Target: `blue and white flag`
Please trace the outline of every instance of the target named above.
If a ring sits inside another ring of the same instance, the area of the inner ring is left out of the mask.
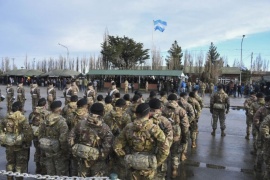
[[[155,21],[154,19],[153,23],[154,21],[154,29],[157,30],[161,31],[162,33],[164,31],[166,26],[167,26],[167,22],[161,20],[157,20]]]
[[[240,67],[241,72],[243,70],[247,70],[247,68],[243,66]]]

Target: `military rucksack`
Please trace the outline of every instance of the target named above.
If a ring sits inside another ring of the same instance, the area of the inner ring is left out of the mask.
[[[171,122],[173,130],[173,136],[174,142],[179,141],[181,137],[181,131],[180,122],[180,118],[178,114],[174,108],[169,108],[167,107],[165,111],[163,113],[164,116]]]
[[[44,112],[46,111],[36,112],[34,111],[31,115],[30,119],[29,120],[29,124],[30,122],[33,131],[33,135],[36,136],[38,136],[39,128],[39,126],[44,120],[48,114],[49,113]]]

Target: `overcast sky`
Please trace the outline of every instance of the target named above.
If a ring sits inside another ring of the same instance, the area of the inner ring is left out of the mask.
[[[100,45],[102,42],[105,29],[107,28],[110,35],[127,36],[134,39],[135,41],[144,43],[145,47],[150,49],[153,42],[164,54],[169,48],[175,39],[184,50],[187,49],[196,54],[201,50],[206,53],[211,42],[213,42],[222,56],[228,56],[231,65],[235,58],[240,59],[240,49],[242,34],[246,35],[243,44],[243,59],[247,66],[250,61],[250,55],[253,51],[255,56],[260,53],[264,59],[270,59],[270,20],[269,16],[270,4],[270,0],[224,0],[220,1],[214,0],[169,0],[138,0],[134,1],[120,0],[37,0],[0,0],[0,57],[6,57],[15,58],[16,64],[20,64],[25,58],[26,53],[30,60],[34,58],[37,60],[61,55],[66,56],[66,49],[58,45],[58,42],[68,47],[70,52],[70,58],[94,55],[98,56],[101,50]],[[153,31],[153,21],[158,19],[164,20],[168,24],[164,32]]]

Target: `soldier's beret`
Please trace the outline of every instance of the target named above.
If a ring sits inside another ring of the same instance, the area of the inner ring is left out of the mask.
[[[177,100],[177,96],[175,94],[171,94],[168,96],[168,100]]]
[[[38,105],[40,107],[47,105],[46,104],[46,99],[45,98],[41,98],[40,100],[39,98]]]
[[[22,103],[18,101],[14,102],[12,105],[12,109],[18,109],[22,107]]]
[[[87,105],[87,99],[85,98],[83,98],[77,101],[77,107],[84,107],[82,106]]]
[[[266,96],[265,99],[266,102],[269,102],[270,100],[270,96]]]
[[[71,82],[69,81],[67,81],[66,84],[71,84]]]
[[[126,101],[123,99],[119,99],[115,102],[115,106],[118,107],[122,107],[126,105]]]
[[[194,92],[190,92],[189,95],[189,96],[194,98],[195,97],[195,93]]]
[[[77,102],[78,100],[78,96],[76,95],[72,95],[70,99],[71,102]]]
[[[138,105],[136,109],[136,114],[138,114],[142,116],[143,116],[147,115],[150,111],[150,108],[148,104],[146,103],[142,103]]]
[[[155,97],[156,96],[156,92],[154,91],[150,91],[150,93],[149,97]]]
[[[133,102],[136,102],[140,97],[141,96],[135,95],[134,95],[132,99]]]
[[[108,103],[112,103],[112,97],[110,96],[106,96],[105,99],[105,103],[110,104]]]
[[[129,94],[125,94],[123,97],[124,100],[129,101],[130,101],[130,95]]]
[[[116,98],[120,98],[120,93],[115,93],[114,96]]]
[[[98,101],[102,101],[103,99],[103,95],[98,95],[97,98]]]
[[[260,92],[256,94],[256,97],[259,98],[263,98],[264,96],[264,94]]]
[[[152,98],[149,102],[149,105],[151,109],[160,109],[161,107],[161,103],[159,99],[155,98],[153,100]]]
[[[94,84],[91,82],[89,82],[87,86],[92,86]]]
[[[187,94],[186,92],[181,92],[180,95],[180,97],[184,97],[188,95]]]
[[[104,111],[104,106],[100,103],[95,103],[91,106],[90,111],[92,114],[96,114],[102,116]]]
[[[161,95],[159,96],[164,96],[166,94],[165,91],[161,91],[159,94]]]
[[[61,107],[62,106],[62,102],[60,101],[53,101],[51,105],[50,106],[51,110],[54,110]]]

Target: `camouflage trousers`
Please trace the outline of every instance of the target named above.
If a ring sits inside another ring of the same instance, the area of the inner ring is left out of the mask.
[[[201,97],[204,97],[205,95],[205,89],[202,89],[201,92]]]
[[[7,99],[7,111],[8,113],[11,112],[12,104],[13,104],[12,97],[7,97],[6,101]]]
[[[81,160],[78,160],[78,176],[82,177],[86,177],[97,176],[95,177],[109,176],[109,174],[108,169],[109,171],[108,164],[104,161],[88,161],[83,159],[79,159]]]
[[[156,170],[133,170],[131,173],[131,177],[127,178],[129,179],[134,180],[156,180],[156,178],[155,178],[157,173]]]
[[[168,164],[168,160],[165,160],[162,164],[162,165],[157,168],[157,173],[154,179],[157,180],[165,180],[167,174],[168,166],[167,168]]]
[[[69,172],[70,170],[70,175],[73,176],[78,176],[78,162],[77,158],[76,158],[72,156],[70,160],[70,168]]]
[[[217,129],[217,122],[219,119],[220,123],[220,128],[221,130],[225,130],[226,129],[225,120],[226,118],[225,113],[225,109],[223,110],[218,110],[214,109],[213,111],[212,118],[213,118],[212,127],[213,129]]]
[[[182,151],[180,152],[186,154],[187,153],[189,138],[189,128],[182,127],[181,130],[181,149]]]
[[[246,128],[246,133],[249,135],[252,131],[253,139],[256,133],[254,128],[253,127],[253,117],[248,115],[246,117],[246,123],[247,127]]]
[[[190,125],[189,130],[190,128],[190,137],[192,141],[196,141],[197,137],[197,134],[198,124],[196,120],[195,120],[191,122]]]
[[[120,157],[116,155],[113,155],[111,163],[111,169],[112,167],[111,171],[116,174],[117,174],[119,179],[129,179],[127,178],[128,170],[126,166],[126,164],[123,157]]]
[[[36,98],[32,98],[32,111],[33,109],[33,112],[38,104],[38,100],[40,99]]]
[[[171,162],[172,166],[176,166],[178,167],[180,163],[180,154],[182,153],[181,140],[180,140],[173,142],[171,148],[170,147]]]
[[[50,112],[51,108],[50,110],[50,105],[51,105],[53,101],[48,101],[47,99],[47,108]]]
[[[61,152],[58,153],[53,155],[49,154],[46,153],[46,157],[45,162],[47,173],[49,175],[67,176],[69,175],[68,170],[68,164],[67,155]]]
[[[33,143],[36,150],[34,156],[34,161],[36,164],[36,174],[40,174],[45,175],[46,173],[45,159],[46,157],[45,158],[45,153],[41,151],[40,147],[39,146],[39,142],[37,137],[34,137],[33,139]]]
[[[270,178],[270,157],[269,152],[264,152],[263,157],[266,167],[265,168],[264,180],[269,180]]]
[[[24,108],[25,102],[24,97],[23,99],[20,95],[19,97],[18,95],[17,100],[18,101],[22,103],[22,111],[24,114]]]
[[[14,145],[9,147],[6,147],[6,158],[7,162],[6,166],[6,170],[9,171],[17,172],[22,173],[27,173],[28,166],[29,154],[29,149],[25,149],[19,148],[21,149],[15,149]]]
[[[261,131],[255,130],[257,131],[256,135],[255,148],[257,156],[256,155],[255,164],[256,169],[257,169],[261,170],[263,163],[263,145],[264,141],[262,136],[260,132]]]
[[[125,86],[125,94],[129,93],[128,92],[128,86]]]

